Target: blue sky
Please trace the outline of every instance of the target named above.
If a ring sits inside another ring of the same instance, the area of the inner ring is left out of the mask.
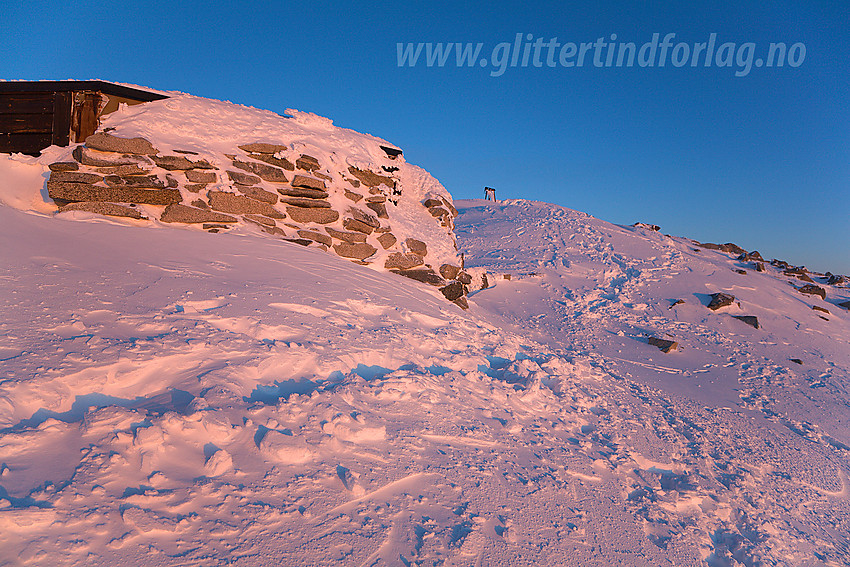
[[[850,273],[850,119],[848,83],[850,71],[850,3],[843,1],[716,3],[711,9],[684,2],[520,2],[455,3],[232,2],[9,2],[0,19],[0,79],[99,78],[212,97],[281,112],[289,106],[330,117],[337,124],[383,137],[404,149],[407,160],[432,172],[457,198],[481,197],[484,185],[496,187],[499,198],[528,198],[558,203],[616,223],[653,222],[665,232],[713,242],[730,242],[815,269]],[[452,59],[444,66],[397,66],[397,43],[482,42],[486,58],[499,43],[512,43],[518,33],[565,43],[595,42],[599,37],[640,45],[673,32],[672,44],[706,42],[713,32],[718,42],[755,43],[754,55],[764,57],[770,42],[803,43],[806,55],[798,67],[752,68],[746,76],[734,76],[742,67],[673,67],[668,53],[665,67],[595,67],[589,57],[583,67],[516,66],[493,78],[493,67],[458,68]]]

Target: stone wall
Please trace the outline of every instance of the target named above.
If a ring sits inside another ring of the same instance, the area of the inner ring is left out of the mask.
[[[409,237],[401,239],[393,231],[393,212],[404,191],[394,173],[399,168],[385,165],[377,171],[350,166],[336,169],[316,157],[298,152],[282,141],[256,140],[237,145],[230,153],[214,154],[208,159],[195,152],[176,149],[161,151],[143,137],[123,138],[99,131],[73,150],[69,159],[51,164],[47,188],[49,196],[59,207],[59,212],[78,211],[131,219],[135,222],[156,222],[195,226],[212,233],[226,231],[235,226],[250,226],[272,237],[322,249],[361,264],[375,264],[395,273],[438,287],[446,298],[464,308],[471,278],[457,263],[437,261],[428,251],[428,242]],[[432,219],[453,239],[453,219],[458,213],[446,197],[434,196],[420,202]],[[394,160],[396,155],[387,154],[387,160]]]

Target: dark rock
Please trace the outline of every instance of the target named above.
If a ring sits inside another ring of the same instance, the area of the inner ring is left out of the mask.
[[[712,310],[716,310],[726,306],[731,305],[735,301],[735,297],[732,295],[720,292],[722,293],[717,293],[711,294],[711,300],[707,307]]]
[[[470,274],[464,271],[461,271],[456,277],[457,281],[459,281],[465,285],[470,285],[472,282],[472,278]]]
[[[368,224],[356,219],[347,218],[343,220],[343,226],[348,230],[357,231],[366,234],[370,234],[374,231],[374,227]]]
[[[151,156],[155,164],[162,168],[171,171],[187,170],[192,169],[214,169],[216,168],[204,160],[192,161],[182,156]]]
[[[405,254],[399,253],[393,253],[388,256],[385,262],[384,267],[388,269],[392,269],[407,270],[424,264],[424,259],[420,256],[410,253]]]
[[[287,212],[293,221],[300,223],[304,223],[313,222],[319,224],[329,224],[335,222],[339,219],[339,213],[333,209],[313,208],[287,207]]]
[[[332,237],[350,243],[362,243],[366,242],[366,234],[359,232],[348,232],[340,231],[326,226],[325,231]]]
[[[808,273],[808,270],[803,266],[795,266],[791,267],[786,267],[785,271],[785,275],[803,275]]]
[[[145,218],[137,209],[130,207],[113,203],[103,202],[73,202],[59,208],[59,212],[74,211],[83,211],[108,216],[124,217],[136,219],[143,219]]]
[[[646,230],[655,231],[660,231],[660,226],[652,224],[649,224],[641,222],[637,222],[632,225],[633,227],[642,228]]]
[[[467,299],[465,296],[461,296],[453,301],[453,302],[464,310],[466,310],[469,308],[469,304]]]
[[[210,210],[209,206],[207,202],[201,199],[197,199],[191,202],[192,207],[193,206],[204,210]]]
[[[265,222],[261,222],[252,217],[256,215],[246,215],[242,217],[245,222],[252,224],[260,228],[263,232],[277,236],[286,237],[287,233],[282,229],[276,226],[269,225]],[[309,241],[306,242],[309,244]]]
[[[376,229],[380,226],[380,221],[376,217],[356,208],[349,208],[346,213],[353,218],[370,226]]]
[[[850,310],[850,301],[845,301],[843,302],[837,304],[837,305],[845,309],[846,309]]]
[[[402,150],[400,149],[383,145],[379,145],[380,149],[384,151],[389,159],[395,159],[402,154]]]
[[[324,190],[301,187],[296,188],[288,187],[278,187],[277,190],[281,195],[292,197],[299,197],[315,199],[326,199],[330,194]]]
[[[812,309],[818,311],[828,314],[830,314],[830,312],[828,309],[818,306],[812,306]]]
[[[257,142],[236,146],[240,149],[248,153],[267,154],[274,154],[288,149],[288,146],[266,143]]]
[[[423,257],[427,255],[427,247],[426,243],[416,239],[408,238],[405,242],[407,249],[411,252],[419,256],[423,256]]]
[[[367,202],[366,206],[372,210],[377,214],[379,218],[389,218],[387,210],[386,204],[382,202]]]
[[[150,174],[154,166],[153,161],[149,164],[142,164],[124,165],[116,166],[98,167],[97,172],[102,174],[124,176],[133,176]],[[140,167],[140,165],[144,165],[144,167]]]
[[[248,220],[253,221],[262,225],[272,227],[276,226],[275,220],[266,216],[257,214],[247,214],[242,217]]]
[[[348,258],[353,258],[362,260],[371,256],[378,250],[376,248],[366,243],[352,243],[344,242],[333,246],[334,251],[340,256]]]
[[[344,196],[355,203],[363,199],[363,196],[357,193],[349,191],[350,190],[345,189],[344,192]]]
[[[728,243],[720,245],[712,243],[697,243],[698,246],[709,249],[722,251],[727,253],[740,254],[746,253],[746,250],[732,243]]]
[[[180,204],[170,204],[163,212],[160,218],[161,222],[172,223],[233,223],[237,221],[236,217],[198,208],[195,208]]]
[[[685,301],[681,299],[678,299],[672,303],[668,308],[669,309],[671,309],[676,306],[685,303]]]
[[[447,216],[450,214],[448,210],[444,208],[440,207],[434,207],[429,209],[429,213],[436,218]]]
[[[321,167],[318,161],[315,157],[304,154],[297,159],[295,164],[298,169],[306,170],[311,172],[321,168]]]
[[[801,365],[803,364],[803,360],[797,358],[793,358],[789,360],[795,363]]]
[[[292,187],[302,187],[326,191],[326,186],[323,180],[302,175],[295,175],[291,183]]]
[[[384,195],[375,195],[367,198],[366,201],[369,203],[384,203],[387,201],[387,197]]]
[[[194,193],[198,193],[202,190],[206,188],[207,184],[203,183],[199,184],[188,184],[184,186],[185,189],[189,191]]]
[[[116,137],[104,132],[96,132],[86,138],[85,145],[89,148],[101,151],[127,154],[148,155],[158,154],[158,150],[147,140],[141,137],[127,138],[122,138]]]
[[[88,184],[92,184],[103,181],[104,178],[100,175],[90,173],[67,171],[50,172],[49,180],[56,182],[84,183]]]
[[[284,196],[280,198],[281,202],[291,206],[309,208],[331,208],[330,203],[325,200],[300,197],[294,197]]]
[[[805,274],[802,274],[797,276],[798,279],[805,282],[814,283],[814,281],[809,275]]]
[[[648,345],[655,346],[661,350],[665,353],[669,353],[670,352],[678,349],[678,343],[674,341],[652,337],[648,337]]]
[[[443,287],[439,290],[448,300],[453,301],[464,295],[465,290],[463,284],[457,281],[453,281],[447,285]]]
[[[389,233],[385,233],[380,235],[377,239],[381,246],[386,250],[390,248],[396,244],[397,238],[393,234]]]
[[[447,280],[453,280],[457,277],[461,270],[458,266],[453,265],[449,264],[444,264],[440,266],[439,271],[440,275]]]
[[[433,198],[430,198],[423,201],[423,206],[429,209],[442,206],[443,202],[441,200]]]
[[[207,224],[203,224],[202,228],[205,230],[210,230],[210,232],[218,232],[218,229],[227,229],[230,227],[224,224],[210,223]]]
[[[300,237],[324,244],[330,246],[332,243],[332,239],[328,236],[317,232],[306,230],[299,230],[298,234]],[[365,236],[364,239],[365,242]]]
[[[194,183],[215,183],[217,180],[217,176],[215,172],[211,171],[188,169],[185,173],[188,181]]]
[[[79,168],[79,164],[76,162],[56,162],[48,165],[50,171],[55,172],[60,172],[77,171]]]
[[[819,296],[823,299],[825,299],[826,293],[825,289],[819,286],[812,284],[807,284],[797,289],[800,293]]]
[[[179,182],[177,180],[172,174],[168,173],[165,174],[166,182],[166,186],[170,188],[176,188],[179,186]]]
[[[747,271],[742,269],[735,269],[734,271],[739,274],[743,275],[747,275]]]
[[[118,155],[110,153],[99,152],[83,146],[77,146],[72,152],[74,159],[84,165],[100,167],[120,166],[129,165],[154,165],[150,157],[139,155]]]
[[[235,183],[243,185],[252,186],[260,183],[261,179],[257,176],[249,174],[242,172],[238,172],[230,170],[227,170],[227,174],[231,181]]]
[[[259,187],[236,185],[236,189],[241,193],[249,197],[249,198],[275,205],[278,201],[278,196],[273,193],[264,190]]]
[[[348,171],[364,185],[368,187],[376,187],[379,185],[383,184],[390,188],[394,187],[394,181],[391,177],[380,175],[368,170],[361,170],[353,166],[350,166]]]
[[[263,154],[258,155],[256,154],[251,154],[251,157],[255,159],[283,169],[289,171],[294,171],[295,167],[288,159],[284,158],[278,158],[271,155]]]
[[[263,163],[251,162],[245,162],[237,160],[232,160],[233,166],[237,168],[257,176],[266,181],[273,182],[287,182],[288,180],[283,170]]]
[[[432,285],[439,286],[443,285],[446,282],[430,268],[428,269],[411,269],[393,270],[394,273],[425,283]]]
[[[737,257],[737,260],[742,261],[764,261],[763,257],[762,257],[758,251],[754,251],[750,252],[745,252],[741,254]]]
[[[765,267],[763,262],[755,262],[755,270],[758,272],[765,272]]]
[[[259,214],[274,218],[284,218],[284,215],[275,209],[271,204],[263,202],[241,195],[219,191],[209,191],[207,195],[211,207],[215,210],[227,213],[243,215],[248,214]]]
[[[47,187],[50,198],[71,201],[85,202],[90,201],[166,205],[183,201],[178,189],[150,189],[107,187],[101,187],[85,184],[76,183],[54,182],[48,180]]]
[[[104,180],[106,184],[112,187],[140,188],[159,189],[165,188],[166,184],[155,175],[135,176],[130,176],[124,177],[116,175],[107,175]]]
[[[756,316],[733,316],[733,318],[737,319],[755,328],[755,329],[759,329],[760,327],[758,320]]]
[[[828,277],[827,285],[837,285],[846,283],[847,279],[843,276],[830,274]]]

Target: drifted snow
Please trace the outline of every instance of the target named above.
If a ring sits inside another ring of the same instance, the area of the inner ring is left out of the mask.
[[[360,266],[325,253],[266,238],[52,219],[1,206],[0,342],[0,562],[60,565],[329,565],[841,565],[850,562],[848,385],[850,318],[836,303],[850,299],[848,288],[831,287],[826,301],[800,294],[777,272],[737,274],[733,257],[643,229],[616,226],[573,211],[536,202],[458,202],[457,239],[469,265],[494,274],[495,286],[470,295],[471,310],[461,313],[430,286]],[[714,313],[703,306],[707,293],[730,292],[742,302]],[[666,332],[683,350],[666,355],[645,341]],[[730,317],[739,314],[758,315],[763,327],[758,331]],[[810,308],[814,303],[832,311],[825,322]]]

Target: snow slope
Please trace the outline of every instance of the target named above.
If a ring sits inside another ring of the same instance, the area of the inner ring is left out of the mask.
[[[796,292],[788,278],[774,271],[741,275],[734,257],[643,229],[616,226],[574,211],[538,202],[458,202],[457,237],[467,265],[496,274],[496,286],[471,294],[468,313],[447,302],[434,288],[315,250],[259,236],[131,227],[100,218],[77,222],[0,207],[0,362],[0,565],[178,565],[841,565],[850,563],[850,431],[847,424],[850,316],[835,304],[850,299],[847,287],[829,287],[826,301]],[[741,301],[714,313],[705,307],[706,295],[729,291]],[[645,340],[668,333],[682,348],[666,355]],[[758,331],[731,317],[739,314],[759,316]],[[829,309],[825,322],[811,304]]]

